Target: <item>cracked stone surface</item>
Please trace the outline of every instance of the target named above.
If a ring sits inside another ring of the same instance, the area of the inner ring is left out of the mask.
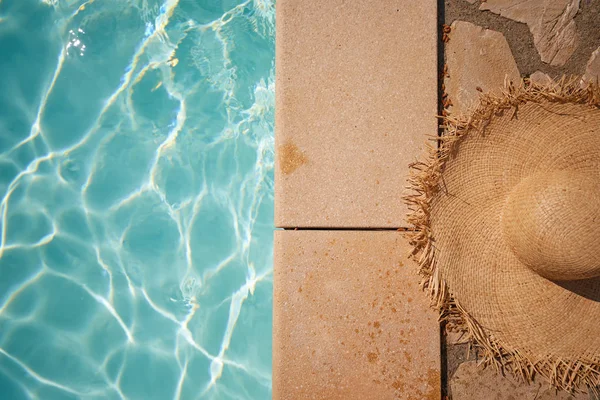
[[[469,361],[461,364],[450,381],[452,400],[513,400],[524,399],[547,400],[589,400],[589,395],[585,393],[573,394],[565,392],[557,392],[553,389],[539,383],[526,384],[518,381],[512,377],[507,376],[503,376],[492,368],[483,368],[477,365],[476,361]]]
[[[552,83],[553,79],[547,74],[540,71],[537,71],[532,74],[531,74],[530,78],[531,82],[542,85],[546,85]]]
[[[600,47],[594,51],[591,56],[587,64],[585,73],[583,76],[583,82],[591,82],[600,83]]]
[[[503,35],[499,32],[486,29],[468,22],[456,21],[451,24],[451,38],[446,47],[446,56],[449,75],[445,80],[446,90],[453,104],[449,109],[453,114],[466,112],[477,103],[479,96],[479,88],[484,92],[491,92],[498,91],[503,87],[505,80],[519,81],[521,76],[508,44]]]
[[[513,20],[527,24],[533,36],[535,46],[543,62],[556,66],[561,66],[565,64],[576,49],[578,40],[577,30],[574,18],[578,11],[580,0],[488,0],[480,5],[480,10],[487,10]]]

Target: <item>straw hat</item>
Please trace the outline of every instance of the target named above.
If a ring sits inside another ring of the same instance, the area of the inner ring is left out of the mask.
[[[478,347],[485,362],[513,372],[529,381],[537,374],[546,378],[556,387],[568,390],[600,385],[600,88],[593,84],[584,89],[575,81],[564,80],[552,87],[544,87],[529,83],[520,87],[508,85],[501,96],[484,95],[472,115],[456,118],[446,117],[443,136],[427,161],[412,164],[413,176],[410,181],[414,193],[406,199],[412,211],[409,221],[415,229],[408,235],[419,259],[426,286],[435,303],[448,323],[467,335]]]

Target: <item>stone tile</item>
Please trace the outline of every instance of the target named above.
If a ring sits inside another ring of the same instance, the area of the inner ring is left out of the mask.
[[[557,392],[553,389],[538,383],[527,384],[516,380],[510,376],[504,376],[497,372],[492,368],[484,368],[480,366],[474,361],[470,361],[460,364],[450,381],[451,396],[452,400],[517,400],[524,399],[547,400],[589,400],[590,396],[584,393],[574,394],[570,394],[566,392]]]
[[[583,76],[583,82],[591,82],[600,83],[600,47],[594,51],[591,56],[586,66],[585,72]]]
[[[400,198],[405,192],[408,164],[421,155],[427,135],[435,135],[437,131],[437,80],[436,27],[437,1],[422,0],[408,4],[402,0],[333,0],[323,1],[301,0],[277,0],[276,80],[276,117],[275,224],[280,227],[405,227],[406,207]]]
[[[527,24],[533,36],[534,44],[543,62],[556,66],[561,66],[565,64],[576,49],[578,41],[577,29],[574,18],[578,11],[580,0],[487,0],[481,4],[480,9],[487,10],[513,20]]]
[[[542,85],[548,85],[553,83],[554,82],[552,78],[548,75],[540,71],[537,71],[530,75],[530,81],[537,84]]]
[[[446,91],[453,104],[448,110],[454,114],[465,112],[478,102],[480,88],[484,92],[501,90],[506,79],[517,81],[521,78],[507,41],[501,33],[483,28],[468,22],[456,21],[451,24],[451,39],[446,45],[446,59],[449,75],[445,80]]]
[[[428,306],[429,300],[419,287],[415,264],[407,259],[408,246],[401,233],[392,231],[289,231],[276,231],[275,240],[273,352],[273,399],[374,400],[398,399],[415,400],[440,399],[440,342],[437,316]]]

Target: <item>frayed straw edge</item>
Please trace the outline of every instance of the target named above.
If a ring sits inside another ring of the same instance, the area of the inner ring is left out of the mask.
[[[535,360],[490,335],[451,295],[437,265],[435,243],[429,217],[432,200],[444,184],[442,174],[445,164],[461,139],[471,131],[484,131],[494,118],[508,111],[518,115],[519,106],[529,102],[540,103],[544,101],[588,105],[593,108],[600,108],[600,87],[596,82],[582,86],[580,77],[564,77],[549,85],[539,85],[527,80],[517,86],[510,82],[506,83],[501,95],[486,94],[481,96],[479,105],[470,115],[458,117],[450,116],[442,118],[443,136],[436,138],[439,147],[429,146],[427,159],[410,164],[409,195],[404,198],[410,212],[406,220],[413,228],[405,234],[413,248],[411,255],[417,259],[423,287],[431,297],[433,307],[439,311],[441,320],[447,322],[449,329],[461,332],[481,356],[481,364],[491,366],[502,373],[510,372],[518,379],[531,383],[536,375],[543,377],[554,387],[571,392],[580,391],[585,387],[596,395],[600,384],[600,358],[569,360],[550,355],[540,360]]]

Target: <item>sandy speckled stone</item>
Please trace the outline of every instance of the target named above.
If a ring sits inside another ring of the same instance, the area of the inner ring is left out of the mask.
[[[406,206],[400,198],[407,193],[405,189],[409,163],[422,154],[426,137],[437,133],[437,2],[433,0],[419,0],[409,4],[404,0],[331,0],[323,1],[301,0],[277,0],[276,64],[276,107],[275,224],[279,227],[405,227]]]
[[[385,400],[389,399],[416,400],[440,400],[440,342],[437,315],[429,307],[429,298],[420,290],[416,264],[406,259],[408,245],[401,233],[393,231],[288,231],[276,231],[275,242],[273,354],[273,400],[315,399],[320,400]]]

